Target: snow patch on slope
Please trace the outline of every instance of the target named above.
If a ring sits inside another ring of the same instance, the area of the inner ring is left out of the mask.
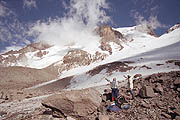
[[[130,34],[133,36],[134,40],[127,45],[124,46],[124,49],[121,50],[108,57],[104,61],[97,63],[91,64],[90,66],[86,66],[72,70],[68,71],[65,71],[61,77],[65,77],[73,75],[77,75],[76,76],[72,81],[70,87],[69,85],[69,89],[79,89],[103,85],[107,84],[107,81],[103,79],[106,77],[110,79],[114,77],[116,77],[118,81],[122,81],[126,78],[122,77],[125,75],[129,75],[133,76],[138,73],[138,74],[147,75],[154,73],[160,72],[164,72],[175,71],[180,69],[179,67],[174,65],[174,63],[166,63],[166,61],[174,59],[179,60],[180,60],[180,47],[179,49],[180,43],[180,29],[178,29],[168,34],[165,34],[158,38],[148,35],[143,33],[143,34],[137,31],[133,31],[132,28],[128,28],[130,31],[124,29],[118,30],[125,32],[127,36],[128,35]],[[89,76],[86,72],[96,67],[97,66],[116,61],[133,61],[136,63],[130,64],[130,65],[138,68],[134,69],[133,69],[127,72],[114,72],[111,76],[107,76],[107,75],[104,70],[103,72],[102,70],[100,74],[93,76]],[[151,69],[144,68],[141,66],[145,65],[149,67]],[[158,64],[163,64],[159,66]]]

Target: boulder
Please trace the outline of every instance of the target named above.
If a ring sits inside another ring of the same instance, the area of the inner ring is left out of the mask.
[[[180,92],[180,88],[177,88],[177,91]]]
[[[97,111],[97,109],[101,104],[102,98],[101,100],[100,94],[97,90],[90,88],[88,89],[81,90],[67,91],[61,92],[60,94],[56,94],[51,96],[44,100],[43,99],[42,105],[53,110],[53,111],[57,111],[57,112],[61,113],[62,116],[66,118],[68,116],[72,116],[76,118],[82,117],[81,118],[87,119],[88,116],[93,114],[93,113]]]
[[[173,110],[175,114],[176,113],[179,117],[180,116],[180,108],[178,109]]]
[[[171,119],[171,116],[168,114],[164,112],[163,112],[160,114],[166,118]]]
[[[70,120],[75,120],[75,119],[71,117],[68,117],[65,119]]]
[[[162,96],[163,90],[163,86],[162,88],[161,84],[156,84],[155,91],[161,94]]]
[[[174,82],[174,85],[180,85],[180,78],[178,80],[177,78]]]
[[[17,94],[23,94],[23,91],[17,91]]]
[[[132,77],[136,79],[137,78],[143,77],[142,76],[142,74],[136,74]]]
[[[5,100],[4,99],[0,99],[0,104],[5,102]]]
[[[0,111],[0,116],[6,115],[7,113],[8,112],[2,111]]]
[[[145,108],[150,108],[150,105],[144,101],[141,101],[141,106]]]
[[[98,120],[109,120],[109,116],[107,115],[99,115]]]
[[[143,98],[151,98],[155,96],[154,92],[151,86],[144,86],[140,89],[139,93],[139,96]]]
[[[180,120],[180,116],[176,116],[175,120]]]

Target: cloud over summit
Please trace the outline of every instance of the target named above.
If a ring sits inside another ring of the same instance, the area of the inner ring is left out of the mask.
[[[67,45],[68,44],[75,43],[81,46],[85,46],[90,42],[98,43],[99,37],[94,34],[94,29],[100,24],[108,22],[110,19],[106,14],[104,10],[108,8],[108,5],[105,0],[71,0],[69,4],[65,2],[63,3],[68,12],[61,18],[59,17],[55,19],[50,19],[46,22],[44,22],[38,21],[32,28],[31,34],[32,33],[40,33],[37,36],[38,41],[44,41],[53,44],[57,44],[61,46]]]

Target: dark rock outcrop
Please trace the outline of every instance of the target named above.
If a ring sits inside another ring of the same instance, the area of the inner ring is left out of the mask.
[[[110,43],[111,42],[112,42],[118,45],[119,46],[119,50],[123,49],[123,45],[122,47],[121,42],[122,42],[126,41],[125,37],[118,31],[114,30],[109,26],[101,26],[95,31],[97,31],[97,35],[98,33],[99,35],[102,39],[101,40],[101,44],[100,48],[105,51],[108,51],[111,55],[112,53],[112,49]]]

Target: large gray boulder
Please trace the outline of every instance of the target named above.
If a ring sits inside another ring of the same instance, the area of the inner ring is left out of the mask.
[[[145,86],[145,85],[140,89],[139,94],[139,96],[143,98],[151,98],[155,96],[154,92],[151,86]]]
[[[59,112],[62,116],[63,117],[71,116],[75,118],[84,118],[84,119],[88,118],[88,116],[93,114],[93,113],[97,111],[97,109],[100,105],[102,100],[100,96],[100,94],[97,90],[90,88],[88,89],[79,90],[71,91],[66,91],[59,93],[61,94],[56,94],[49,97],[42,102],[42,105],[53,110],[54,111]]]

